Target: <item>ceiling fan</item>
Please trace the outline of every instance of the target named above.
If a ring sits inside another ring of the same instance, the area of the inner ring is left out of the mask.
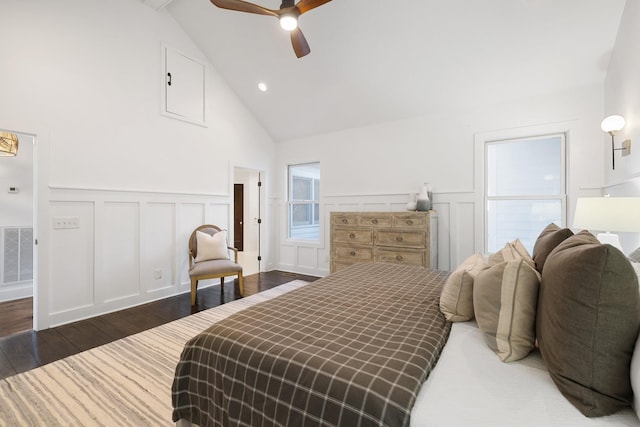
[[[303,14],[332,0],[301,0],[294,4],[294,0],[283,0],[280,9],[275,10],[266,8],[243,0],[209,0],[216,6],[220,8],[239,11],[256,14],[273,16],[278,18],[283,29],[289,30],[292,44],[296,56],[300,58],[310,53],[310,49],[306,39],[302,32],[298,26],[298,17]]]

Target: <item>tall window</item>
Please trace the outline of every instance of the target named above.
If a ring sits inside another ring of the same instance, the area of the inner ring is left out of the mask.
[[[289,189],[288,194],[288,217],[289,239],[305,240],[319,241],[319,220],[320,180],[320,162],[303,164],[290,165],[288,172],[288,185]]]
[[[531,253],[537,237],[542,229],[552,221],[562,227],[566,219],[565,134],[543,136],[490,142],[485,144],[485,195],[487,250],[492,253],[503,247],[506,242],[519,238]]]

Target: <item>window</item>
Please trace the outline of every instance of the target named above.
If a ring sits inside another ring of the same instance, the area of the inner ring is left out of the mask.
[[[320,180],[320,163],[308,163],[306,164],[290,165],[288,172],[289,181],[288,202],[288,217],[289,239],[305,240],[319,241],[319,220]]]
[[[506,242],[519,238],[531,253],[537,237],[542,229],[551,222],[563,226],[566,218],[565,169],[565,134],[541,136],[489,142],[485,143],[485,195],[487,250],[492,253],[503,247]]]

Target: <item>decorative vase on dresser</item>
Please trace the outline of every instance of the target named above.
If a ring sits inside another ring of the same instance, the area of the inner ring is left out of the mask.
[[[427,211],[431,209],[432,197],[430,186],[428,183],[424,183],[419,192],[417,196],[416,205],[416,211]]]
[[[330,267],[332,273],[349,265],[359,262],[383,262],[437,268],[437,215],[434,210],[423,212],[331,212],[330,246]]]

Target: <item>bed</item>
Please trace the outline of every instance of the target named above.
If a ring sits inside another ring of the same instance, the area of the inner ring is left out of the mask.
[[[451,323],[445,319],[439,307],[440,293],[450,273],[422,268],[388,264],[358,264],[298,289],[235,314],[207,329],[187,343],[177,367],[173,387],[173,420],[179,426],[275,425],[290,426],[350,426],[363,425],[440,427],[466,425],[483,426],[640,426],[640,420],[629,405],[609,416],[587,418],[559,391],[536,349],[520,360],[504,364],[487,345],[486,337],[475,321]]]
[[[211,327],[187,343],[177,368],[174,383],[174,421],[182,419],[202,427],[217,425],[408,425],[412,407],[420,387],[438,358],[449,334],[450,325],[439,311],[439,297],[446,272],[397,265],[377,264],[360,264],[335,273],[302,288],[242,311]]]

